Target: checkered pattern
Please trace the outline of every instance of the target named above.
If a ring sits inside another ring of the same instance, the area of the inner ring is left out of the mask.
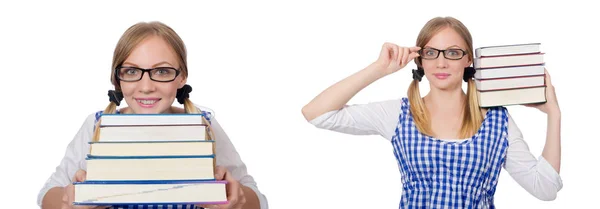
[[[417,129],[410,111],[408,98],[402,98],[402,110],[392,143],[402,178],[403,190],[400,204],[400,208],[495,208],[493,201],[498,178],[504,163],[508,146],[507,135],[508,116],[506,108],[502,107],[490,108],[486,114],[484,121],[477,134],[468,140],[457,142],[450,142],[437,139],[420,133]]]
[[[155,204],[153,205],[115,205],[111,207],[108,208],[111,209],[202,209],[202,207],[197,207],[191,204],[184,205],[168,204]],[[95,120],[94,124],[98,122],[102,115],[103,111],[99,111],[95,113]],[[210,118],[211,113],[209,112],[202,111],[201,113],[210,124]],[[116,114],[120,114],[120,113],[117,109]]]

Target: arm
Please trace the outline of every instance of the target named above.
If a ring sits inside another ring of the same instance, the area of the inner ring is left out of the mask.
[[[45,193],[41,206],[41,208],[46,209],[60,209],[62,206],[63,201],[62,200],[64,192],[64,188],[62,187],[53,187]]]
[[[547,127],[546,140],[542,155],[550,164],[555,169],[557,173],[560,173],[561,151],[561,140],[560,136],[561,122],[561,116],[560,111],[552,113],[549,113],[547,117]]]
[[[91,138],[94,119],[94,115],[90,115],[86,120],[68,146],[59,166],[57,166],[55,171],[49,178],[39,193],[37,202],[40,207],[44,209],[48,209],[61,208],[63,200],[62,199],[64,187],[69,185],[75,173],[85,165],[83,160],[89,149],[87,143]]]
[[[558,103],[553,84],[552,84],[550,75],[546,69],[545,71],[546,98],[547,102],[542,104],[536,104],[524,105],[529,107],[533,107],[547,114],[547,123],[546,142],[543,151],[542,156],[547,160],[557,172],[560,172],[561,152],[560,127],[561,119],[561,112]]]
[[[404,67],[411,60],[418,56],[417,51],[419,47],[406,48],[387,43],[383,45],[378,61],[377,61],[358,72],[331,86],[321,93],[310,102],[302,108],[302,112],[306,120],[310,121],[319,116],[327,112],[340,109],[358,92],[375,81]]]
[[[558,173],[544,155],[541,156],[537,159],[533,156],[529,149],[527,144],[523,139],[522,133],[513,120],[509,115],[508,133],[509,143],[506,160],[505,168],[512,178],[527,191],[538,199],[546,201],[554,200],[562,187],[562,181]]]
[[[266,197],[259,190],[252,176],[247,173],[247,168],[227,135],[215,118],[211,119],[211,123],[216,139],[216,143],[217,165],[225,168],[231,174],[233,178],[239,182],[243,194],[246,201],[243,205],[243,209],[267,209],[268,205]]]

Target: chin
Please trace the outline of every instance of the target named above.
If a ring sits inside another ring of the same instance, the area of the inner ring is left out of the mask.
[[[433,82],[431,86],[434,88],[442,90],[452,90],[458,87],[458,88],[462,88],[461,83],[449,82],[435,82],[434,84]]]
[[[137,114],[158,114],[162,112],[163,111],[159,111],[160,109],[159,107],[147,108],[142,107],[138,107],[134,109],[136,115]]]

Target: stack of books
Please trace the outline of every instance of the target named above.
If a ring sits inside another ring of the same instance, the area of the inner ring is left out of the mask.
[[[476,70],[475,79],[480,107],[486,107],[516,105],[523,104],[542,103],[546,102],[545,89],[545,82],[544,53],[540,52],[540,43],[530,43],[528,44],[523,44],[481,47],[475,50],[475,57],[474,66]]]
[[[87,176],[84,182],[75,183],[75,205],[121,205],[126,204],[145,205],[168,204],[220,204],[227,203],[226,190],[226,181],[216,181],[214,177],[215,167],[215,146],[210,127],[203,118],[203,114],[103,114],[100,121],[99,136],[97,140],[90,142],[90,153],[86,159],[87,163]]]

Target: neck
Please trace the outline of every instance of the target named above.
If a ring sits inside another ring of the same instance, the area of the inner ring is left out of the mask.
[[[425,105],[430,112],[436,112],[457,113],[461,112],[467,99],[465,94],[460,87],[449,90],[445,90],[441,89],[431,88],[430,92],[424,97],[424,101]]]

